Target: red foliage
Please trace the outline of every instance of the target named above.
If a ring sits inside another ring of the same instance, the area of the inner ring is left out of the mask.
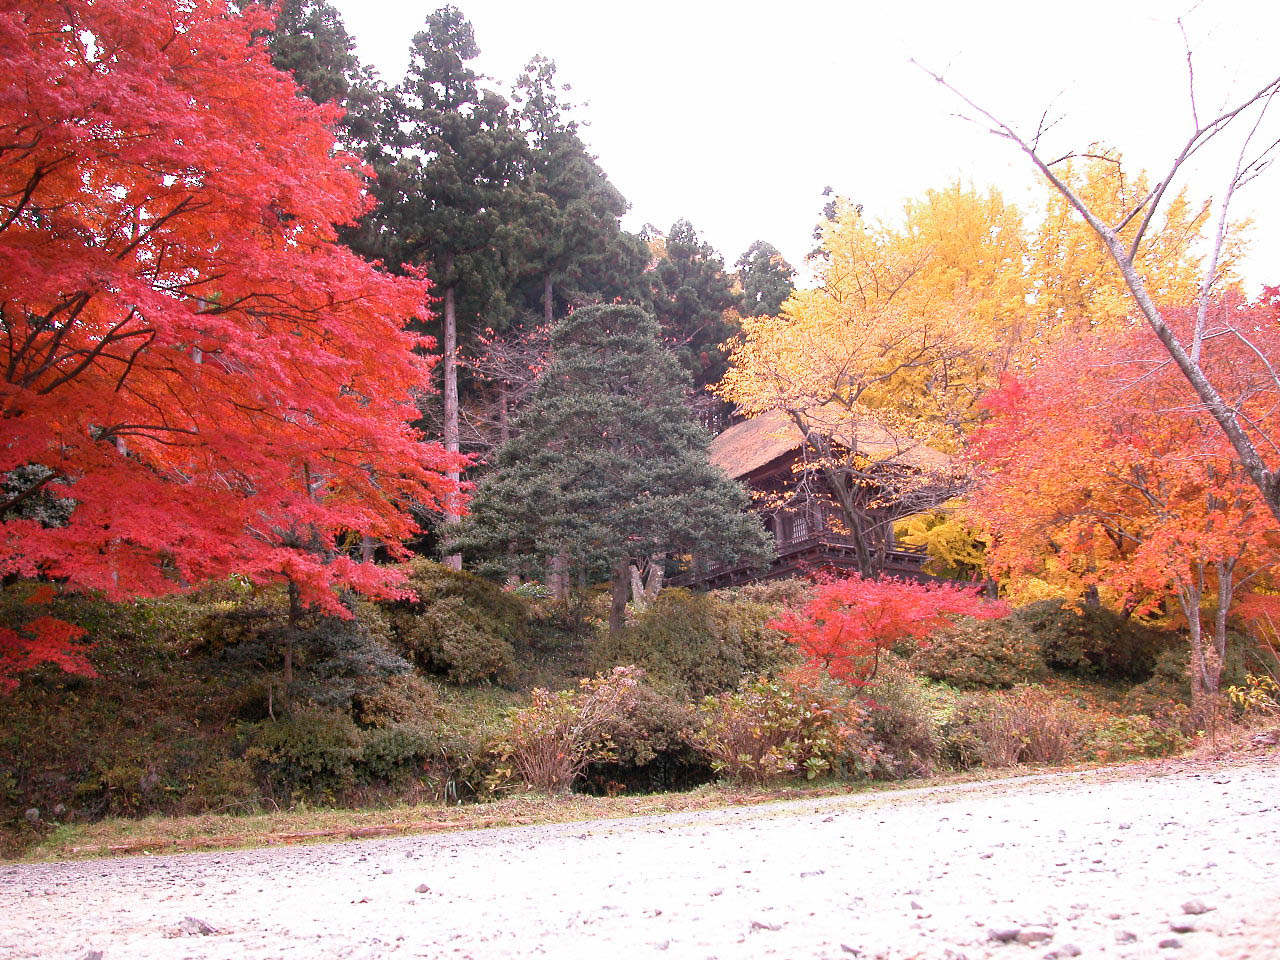
[[[1214,569],[1230,571],[1229,590],[1260,585],[1277,557],[1275,523],[1231,449],[1154,338],[1145,330],[1104,331],[1065,345],[1021,379],[1008,379],[985,400],[990,415],[971,448],[986,477],[971,499],[971,508],[995,536],[987,557],[991,569],[1014,580],[1035,577],[1074,597],[1099,586],[1122,608],[1138,613],[1162,610],[1171,592],[1184,589],[1218,603]],[[1209,312],[1203,363],[1261,447],[1272,442],[1280,423],[1280,387],[1267,360],[1280,350],[1280,329],[1264,303],[1252,305],[1224,299]],[[1188,311],[1167,311],[1179,333],[1187,340],[1195,317]]]
[[[798,644],[810,663],[842,681],[862,685],[874,678],[882,652],[903,640],[917,640],[963,616],[991,619],[1007,615],[1006,605],[982,596],[978,589],[941,583],[921,583],[890,578],[868,579],[856,576],[846,579],[820,579],[813,598],[802,607],[789,612],[769,624],[786,635],[789,641]]]
[[[367,534],[393,549],[417,529],[408,507],[435,509],[457,486],[442,475],[463,461],[417,436],[412,393],[429,382],[428,342],[405,329],[413,315],[425,316],[428,286],[424,279],[387,276],[336,242],[335,223],[352,222],[369,204],[355,159],[336,150],[328,126],[336,112],[299,97],[291,78],[272,67],[256,31],[269,22],[258,7],[236,15],[221,0],[0,0],[0,355],[0,546],[0,575],[51,579],[118,598],[165,593],[238,572],[257,580],[293,578],[305,601],[341,613],[333,588],[395,592],[394,573],[343,557],[335,540],[344,530]],[[59,635],[43,628],[0,639],[3,663],[51,653]],[[43,466],[19,485],[12,470]],[[41,505],[64,517],[40,516]]]

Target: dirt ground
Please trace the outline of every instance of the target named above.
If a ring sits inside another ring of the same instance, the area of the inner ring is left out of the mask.
[[[924,958],[928,960],[1066,958],[1280,958],[1280,754],[1221,761],[1198,760],[689,814],[299,847],[0,867],[0,958],[129,958],[617,958]]]

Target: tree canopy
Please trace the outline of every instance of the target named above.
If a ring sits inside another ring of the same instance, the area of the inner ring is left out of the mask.
[[[625,601],[631,563],[643,564],[655,555],[696,553],[710,560],[755,560],[769,555],[769,540],[759,520],[745,514],[747,493],[707,460],[708,436],[692,417],[685,400],[689,382],[672,354],[660,343],[657,323],[637,307],[610,304],[579,309],[553,328],[551,362],[519,419],[515,437],[499,451],[495,469],[480,480],[461,539],[463,548],[474,554],[484,554],[513,569],[531,565],[540,570],[549,558],[564,557],[577,568],[608,572]]]
[[[236,17],[211,0],[185,4],[73,0],[5,10],[0,52],[11,80],[0,99],[0,324],[0,404],[6,425],[0,467],[7,479],[0,507],[0,574],[45,578],[119,598],[170,592],[236,572],[255,580],[286,578],[297,584],[305,601],[341,612],[333,588],[393,589],[395,571],[349,560],[336,547],[341,531],[364,532],[396,548],[417,528],[409,507],[435,510],[452,487],[439,472],[459,463],[412,430],[412,395],[430,375],[425,341],[404,329],[413,317],[426,317],[426,283],[379,272],[336,242],[335,225],[359,218],[366,205],[356,160],[333,145],[334,109],[297,97],[293,82],[272,65],[259,35],[269,22],[256,8]],[[40,498],[48,510],[28,510]]]

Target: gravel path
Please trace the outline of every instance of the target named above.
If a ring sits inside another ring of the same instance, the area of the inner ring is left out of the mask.
[[[104,958],[562,958],[893,958],[1030,960],[1045,957],[1280,959],[1280,755],[1259,758],[1120,769],[671,816],[247,851],[0,867],[0,958]]]

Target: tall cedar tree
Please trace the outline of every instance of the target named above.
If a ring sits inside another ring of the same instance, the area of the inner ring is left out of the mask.
[[[797,273],[774,246],[764,241],[755,241],[736,262],[739,281],[742,287],[737,306],[741,316],[778,316],[783,302],[795,291],[794,279]]]
[[[292,75],[302,95],[319,105],[337,104],[344,113],[334,126],[335,135],[348,150],[372,160],[381,127],[381,115],[385,108],[385,91],[370,69],[361,65],[355,51],[354,42],[347,31],[338,10],[324,0],[276,0],[264,4],[275,17],[274,25],[266,35],[270,47],[272,63],[279,69]]]
[[[651,272],[653,310],[664,336],[677,352],[680,361],[700,389],[720,379],[727,367],[723,344],[738,331],[736,326],[726,318],[726,311],[735,304],[731,283],[724,271],[723,258],[707,243],[701,240],[693,226],[687,220],[679,220],[672,226],[664,241],[662,254]]]
[[[116,598],[166,593],[236,572],[260,581],[289,580],[302,600],[343,616],[336,589],[389,590],[395,573],[343,557],[336,538],[351,530],[395,546],[417,529],[407,506],[436,507],[456,489],[437,471],[459,467],[438,445],[423,445],[408,423],[415,413],[409,397],[431,374],[424,341],[403,329],[425,307],[426,284],[381,273],[335,242],[334,225],[359,217],[367,203],[353,157],[336,150],[329,128],[337,112],[297,97],[294,82],[270,64],[260,35],[272,25],[261,8],[233,16],[217,0],[195,0],[177,7],[163,0],[0,0],[0,63],[11,82],[0,88],[0,330],[0,410],[5,428],[0,450],[0,576],[42,577]],[[25,664],[39,637],[0,634],[0,670]]]
[[[539,55],[530,60],[516,85],[517,114],[529,145],[528,188],[541,202],[527,206],[537,233],[529,266],[538,307],[544,323],[551,324],[560,311],[558,305],[620,300],[642,302],[646,296],[644,272],[648,264],[648,250],[642,239],[621,230],[619,221],[629,206],[578,136],[578,124],[568,116],[574,107],[563,99],[570,88],[557,82],[555,61]]]
[[[759,521],[747,512],[748,494],[707,459],[708,435],[692,420],[686,401],[689,379],[660,340],[660,328],[650,316],[634,306],[610,305],[578,309],[553,329],[553,357],[527,408],[518,419],[516,437],[499,451],[496,469],[479,483],[469,517],[463,522],[460,546],[515,567],[537,565],[558,556],[587,571],[608,570],[612,587],[611,631],[623,626],[632,563],[642,567],[656,555],[692,553],[721,562],[763,560],[772,554],[771,542]]]
[[[512,262],[520,257],[528,238],[514,209],[523,201],[519,184],[526,147],[504,98],[480,86],[482,78],[467,65],[479,54],[472,27],[457,8],[446,5],[428,16],[423,30],[413,38],[407,76],[390,97],[390,120],[375,192],[382,205],[372,224],[387,262],[397,267],[426,266],[442,300],[443,436],[446,449],[455,453],[459,447],[457,350],[460,324],[473,329],[482,317],[492,327],[506,319],[505,289]],[[446,519],[456,520],[460,504],[447,504]],[[450,565],[459,566],[458,557],[449,557]]]

